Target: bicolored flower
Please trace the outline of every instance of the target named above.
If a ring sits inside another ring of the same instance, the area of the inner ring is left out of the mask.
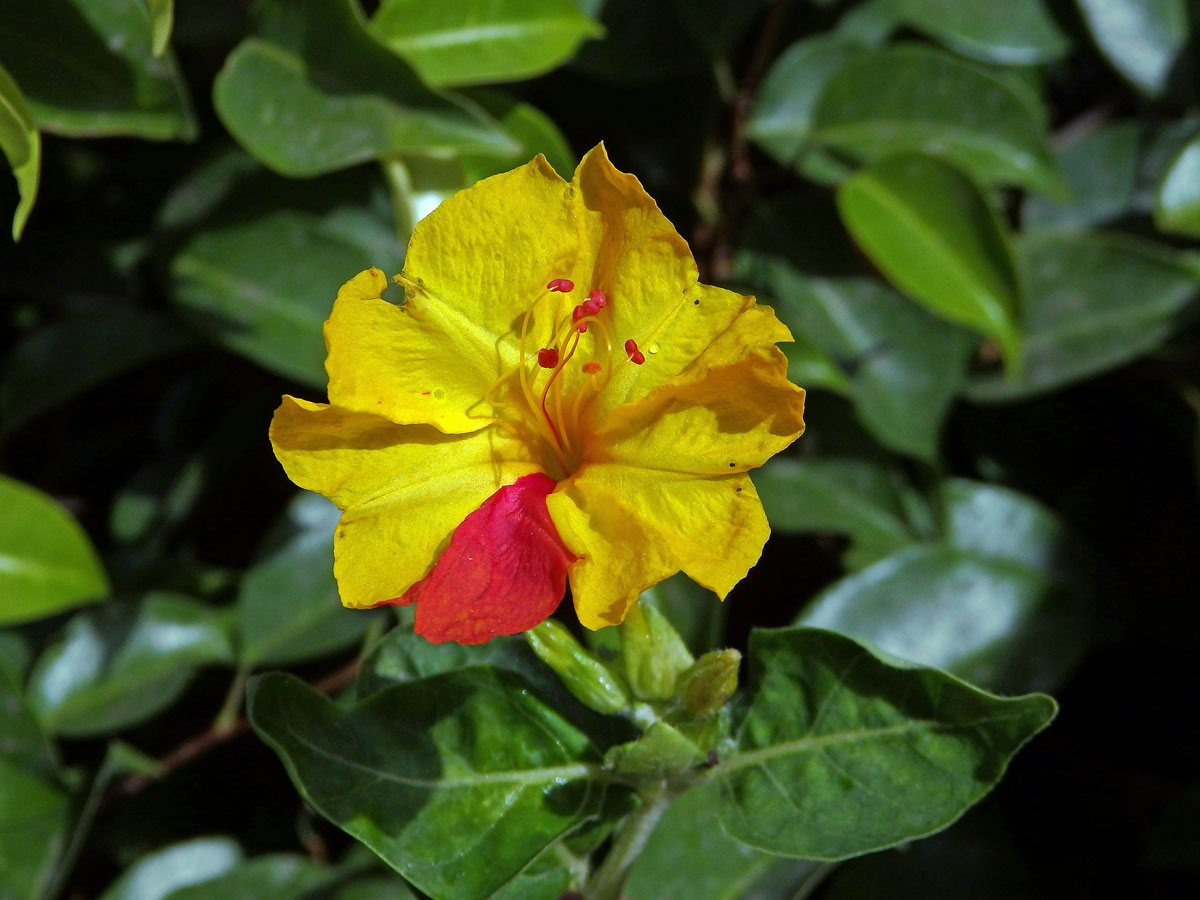
[[[343,604],[358,608],[416,601],[416,630],[433,641],[478,642],[531,628],[555,610],[569,581],[579,620],[590,629],[620,622],[642,591],[680,570],[723,598],[757,560],[770,529],[748,473],[802,433],[803,391],[786,380],[786,360],[775,344],[792,338],[770,309],[736,293],[699,283],[690,250],[634,176],[615,170],[601,145],[585,156],[570,183],[563,181],[542,157],[455,194],[417,225],[401,275],[402,303],[382,299],[388,284],[381,270],[369,268],[342,286],[325,327],[329,404],[285,396],[270,429],[275,452],[293,482],[331,498],[344,512],[334,537],[336,575]]]

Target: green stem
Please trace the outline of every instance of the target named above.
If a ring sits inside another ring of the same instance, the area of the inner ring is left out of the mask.
[[[245,692],[246,682],[251,671],[250,666],[238,666],[222,705],[212,725],[212,731],[219,733],[223,733],[232,729],[239,716]]]
[[[620,900],[621,890],[628,875],[650,836],[659,819],[675,797],[675,791],[671,790],[665,781],[661,781],[641,791],[641,805],[621,823],[611,850],[589,880],[584,892],[585,900]]]

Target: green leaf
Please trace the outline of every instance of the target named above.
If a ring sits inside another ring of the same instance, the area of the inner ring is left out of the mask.
[[[357,879],[338,889],[332,896],[332,900],[416,900],[415,896],[399,876],[390,877],[379,875]]]
[[[152,50],[152,25],[145,0],[43,0],[37,3],[16,4],[9,10],[0,29],[0,58],[24,91],[37,126],[43,131],[79,137],[126,135],[158,140],[194,138],[199,130],[182,78],[171,54],[156,59]]]
[[[1177,56],[1187,41],[1189,30],[1186,0],[1077,0],[1079,8],[1097,46],[1117,71],[1140,91],[1150,96],[1157,96],[1165,89]]]
[[[335,876],[329,868],[304,857],[293,854],[278,853],[258,857],[238,863],[214,877],[185,886],[173,889],[163,896],[163,900],[299,900],[333,880]]]
[[[84,531],[66,510],[44,493],[0,474],[0,508],[5,512],[0,518],[0,624],[43,618],[83,604],[99,600],[109,592],[109,585],[101,564]]]
[[[12,230],[14,242],[19,239],[35,201],[39,179],[41,159],[41,140],[25,98],[17,84],[4,68],[0,65],[0,150],[8,161],[16,181],[20,197],[14,216]]]
[[[152,52],[155,57],[162,57],[169,46],[174,20],[174,5],[173,0],[146,0],[151,20],[152,42]]]
[[[394,55],[369,33],[353,0],[268,0],[257,7],[264,36],[246,39],[231,53],[214,84],[214,103],[224,125],[243,147],[275,172],[294,177],[312,176],[395,154],[465,152],[505,155],[516,151],[515,143],[483,111],[430,90],[404,61]]]
[[[1142,128],[1137,121],[1123,121],[1104,125],[1073,140],[1056,151],[1056,158],[1071,192],[1071,201],[1058,202],[1039,196],[1028,196],[1022,208],[1022,222],[1026,227],[1085,228],[1096,226],[1124,215],[1133,204],[1136,185],[1139,147]]]
[[[1196,238],[1200,236],[1200,133],[1191,139],[1176,156],[1162,176],[1156,196],[1155,223],[1160,230]]]
[[[980,67],[933,48],[917,45],[897,45],[852,56],[828,82],[813,115],[813,140],[864,161],[904,152],[920,152],[944,158],[985,185],[1015,185],[1051,194],[1062,194],[1065,189],[1051,157],[1043,128],[1044,112],[1030,106],[1028,95],[1014,90],[1010,83]]]
[[[1070,48],[1069,40],[1058,27],[1041,0],[1008,0],[1002,4],[964,3],[959,0],[887,0],[886,8],[902,22],[968,55],[984,61],[1008,65],[1029,65],[1054,61],[1062,57]]]
[[[385,690],[348,709],[342,709],[294,677],[272,673],[250,681],[248,714],[258,734],[279,753],[298,789],[315,809],[365,844],[420,889],[440,900],[482,900],[505,885],[547,846],[600,811],[603,795],[595,752],[587,738],[529,692],[524,681],[500,670],[478,667],[435,676]]]
[[[750,641],[750,702],[737,732],[738,753],[711,770],[723,788],[722,826],[739,841],[765,851],[810,859],[832,860],[859,855],[932,834],[949,825],[997,784],[1012,755],[1055,716],[1055,702],[1045,694],[1006,698],[985,693],[939,671],[889,663],[849,639],[830,632],[804,628],[753,632]]]
[[[191,336],[168,316],[140,310],[116,308],[108,311],[49,323],[31,331],[12,347],[0,373],[0,434],[10,434],[38,416],[124,372],[138,368],[157,358],[180,351],[193,343]],[[113,353],[115,345],[123,348],[121,353]],[[72,360],[71,366],[63,365],[63,360]]]
[[[1167,248],[1126,235],[1106,234],[1030,233],[1017,246],[1025,292],[1021,341],[1025,367],[1018,381],[1005,380],[994,373],[982,375],[969,384],[969,397],[981,401],[1005,401],[1032,396],[1068,385],[1130,361],[1155,349],[1174,331],[1177,316],[1200,290],[1200,278],[1183,256]]]
[[[143,720],[170,706],[180,697],[200,665],[233,660],[225,612],[172,594],[157,593],[148,595],[134,610],[113,605],[100,613],[82,613],[69,620],[63,638],[43,652],[31,673],[28,690],[30,704],[44,725],[53,733],[74,737],[90,736],[121,729]]]
[[[915,541],[918,537],[907,521],[896,475],[880,464],[863,460],[817,458],[801,460],[777,457],[753,474],[753,481],[763,501],[772,530],[785,533],[828,532],[846,534],[852,542],[846,554],[846,565],[852,569],[867,565]]]
[[[234,839],[223,837],[205,837],[182,842],[152,852],[140,858],[103,892],[99,900],[164,900],[178,890],[216,878],[234,869],[244,859],[241,849]]]
[[[698,655],[723,645],[724,626],[728,607],[712,592],[698,585],[681,572],[645,590],[640,597],[640,602],[651,606],[664,615],[683,639],[692,653]],[[759,485],[760,469],[753,478],[755,485]]]
[[[5,713],[0,719],[0,760],[6,760],[40,776],[52,777],[57,769],[54,748],[30,708],[22,691],[22,672],[0,667],[0,707]],[[0,643],[0,654],[9,653],[12,648],[6,643]]]
[[[369,626],[387,613],[383,611],[350,610],[341,605],[333,573],[333,534],[341,513],[322,496],[306,492],[298,494],[275,529],[291,533],[284,542],[263,553],[243,576],[236,604],[237,644],[239,660],[246,666],[288,665],[326,655],[358,641]]]
[[[970,681],[1005,690],[1049,689],[1059,685],[1080,657],[1090,638],[1087,620],[1079,604],[1086,595],[1087,558],[1054,515],[1032,499],[1000,487],[952,479],[941,486],[941,539],[906,547],[867,568],[837,582],[817,595],[796,620],[796,624],[833,630],[871,644],[889,654],[951,672]]]
[[[41,897],[54,876],[64,844],[69,810],[68,798],[63,792],[31,774],[4,757],[0,757],[0,896],[8,900],[36,900]]]
[[[547,73],[570,57],[583,40],[603,34],[603,28],[585,15],[573,0],[463,0],[453,3],[428,3],[423,0],[383,0],[371,23],[390,47],[412,65],[427,83],[437,86],[460,86],[520,80]]]
[[[577,163],[577,158],[562,133],[551,119],[534,106],[497,91],[476,90],[469,93],[470,98],[496,120],[518,149],[508,156],[463,154],[461,159],[466,187],[489,176],[510,170],[526,163],[542,152],[560,175],[569,181]]]
[[[837,204],[847,227],[859,245],[893,283],[910,296],[947,320],[970,327],[1001,342],[1011,372],[1021,369],[1016,327],[1020,288],[1005,232],[987,200],[970,179],[951,167],[930,157],[907,155],[886,158],[859,171],[839,187]]]

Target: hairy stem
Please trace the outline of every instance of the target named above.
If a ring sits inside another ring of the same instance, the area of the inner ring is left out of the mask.
[[[589,880],[584,892],[585,900],[620,900],[621,890],[628,875],[650,836],[659,819],[677,794],[664,780],[640,791],[641,805],[624,820],[618,830],[611,850]]]

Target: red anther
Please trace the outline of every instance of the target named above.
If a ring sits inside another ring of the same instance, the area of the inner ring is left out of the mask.
[[[594,360],[592,360],[583,364],[581,368],[583,372],[590,375],[597,374],[602,370],[600,363]]]
[[[559,359],[559,351],[555,348],[545,348],[540,350],[537,357],[539,366],[543,368],[550,369],[557,367]]]
[[[631,338],[626,340],[624,344],[625,351],[631,362],[637,365],[642,365],[645,361],[645,357],[638,348],[635,340]]]
[[[579,321],[587,315],[584,305],[577,305],[572,312],[572,321],[580,324],[576,326],[579,333],[586,333],[588,327],[588,323]]]
[[[572,291],[574,287],[573,282],[567,279],[559,278],[555,278],[548,283],[546,289],[553,292],[554,291],[566,293]]]
[[[594,290],[589,293],[589,298],[582,305],[584,312],[590,316],[595,315],[607,305],[607,298],[604,292],[600,290]]]

